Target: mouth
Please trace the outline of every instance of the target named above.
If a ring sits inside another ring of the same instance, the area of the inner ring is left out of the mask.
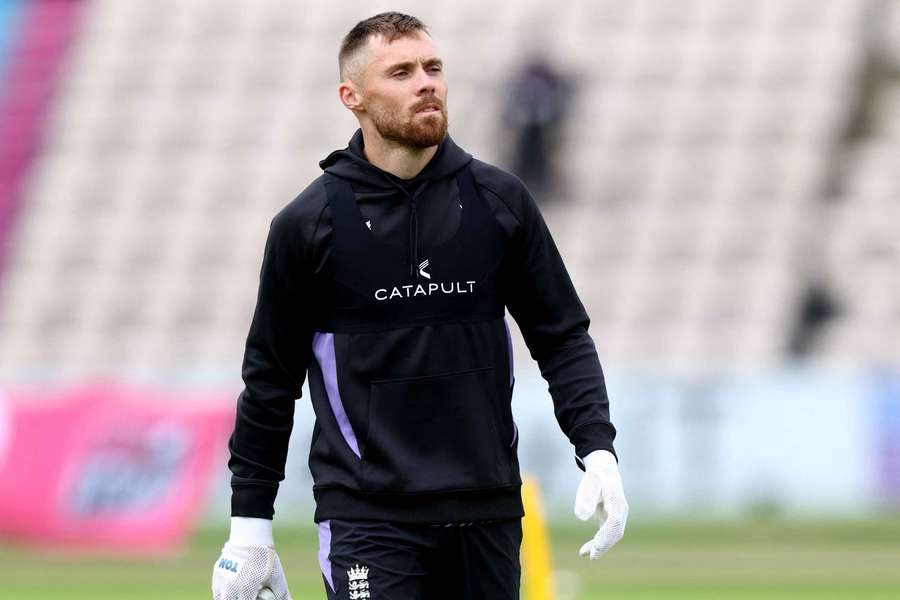
[[[416,114],[425,114],[436,113],[440,112],[440,107],[436,104],[430,103],[416,110]]]

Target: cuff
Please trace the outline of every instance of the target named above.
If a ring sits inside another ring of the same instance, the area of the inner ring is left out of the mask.
[[[278,490],[278,485],[263,485],[248,483],[236,483],[232,482],[231,517],[246,517],[272,519],[274,515],[274,503]]]
[[[576,463],[580,469],[585,470],[582,458],[596,450],[608,450],[618,460],[613,444],[616,433],[614,426],[610,422],[596,421],[583,424],[574,428],[569,435],[569,439],[575,447]]]

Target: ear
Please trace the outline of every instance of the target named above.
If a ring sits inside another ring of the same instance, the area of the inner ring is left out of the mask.
[[[341,103],[348,109],[354,112],[361,111],[363,97],[355,83],[349,78],[339,84],[338,90]]]

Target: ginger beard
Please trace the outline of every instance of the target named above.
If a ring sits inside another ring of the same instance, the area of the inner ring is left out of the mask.
[[[379,102],[374,102],[366,108],[373,124],[382,138],[407,146],[415,148],[426,148],[439,144],[446,135],[448,127],[448,120],[446,103],[434,96],[430,96],[423,99],[410,109],[404,110],[386,106]],[[439,104],[440,110],[428,113],[416,113],[420,108],[429,103]]]

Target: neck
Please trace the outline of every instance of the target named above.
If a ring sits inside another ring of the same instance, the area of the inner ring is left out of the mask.
[[[394,141],[385,139],[371,126],[362,125],[364,145],[364,153],[368,161],[377,167],[402,179],[412,179],[425,167],[437,151],[438,145],[421,148],[407,146]]]

